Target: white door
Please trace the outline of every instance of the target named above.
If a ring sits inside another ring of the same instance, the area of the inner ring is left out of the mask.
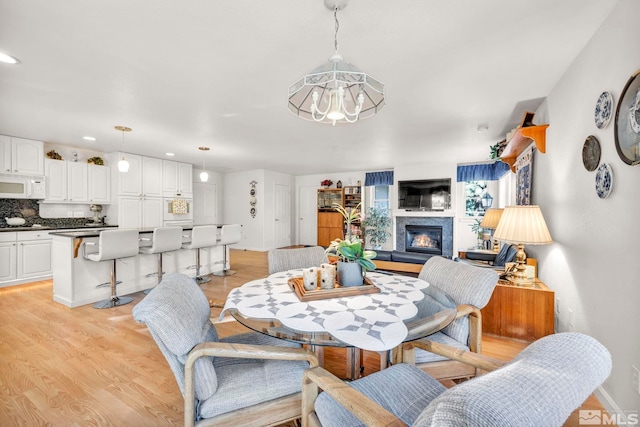
[[[290,234],[291,229],[290,200],[290,187],[287,185],[275,184],[274,193],[274,244],[276,248],[290,246],[291,244],[291,238]]]
[[[16,277],[16,241],[12,242],[8,242],[0,243],[0,282],[11,280],[14,280]]]
[[[161,197],[163,194],[163,160],[149,157],[142,157],[142,194],[147,197]]]
[[[117,168],[113,172],[118,174],[118,195],[142,196],[142,156],[119,152],[118,155],[118,162],[124,156],[125,160],[129,163],[129,170],[126,172],[119,172]]]
[[[138,228],[142,227],[141,221],[142,217],[142,200],[138,197],[119,197],[118,202],[118,228]]]
[[[16,173],[30,175],[44,175],[44,163],[43,144],[41,141],[37,141],[11,137],[12,145],[12,160],[13,172]]]
[[[68,200],[75,202],[86,202],[88,199],[88,195],[87,164],[79,162],[67,162],[67,168]]]
[[[317,245],[317,186],[301,186],[298,191],[298,244],[305,245]]]
[[[100,165],[87,164],[88,172],[89,202],[94,203],[110,203],[111,198],[110,195],[110,168]]]
[[[48,275],[52,273],[51,256],[52,242],[49,238],[44,240],[19,242],[18,247],[18,278],[27,278]]]
[[[67,201],[67,162],[59,160],[46,159],[45,164],[46,190],[46,201]]]
[[[217,224],[217,216],[216,212],[217,208],[216,204],[217,196],[217,189],[216,184],[200,183],[194,183],[193,186],[194,195],[193,200],[193,221],[194,225],[198,225]]]

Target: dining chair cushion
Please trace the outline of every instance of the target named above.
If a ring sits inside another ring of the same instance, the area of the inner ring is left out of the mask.
[[[318,246],[290,249],[276,249],[268,251],[268,258],[269,274],[300,268],[319,267],[323,263],[328,263],[328,258],[323,247]]]
[[[445,387],[436,380],[418,368],[412,365],[401,363],[350,383],[351,386],[364,394],[399,418],[407,425],[412,425],[427,405],[439,395],[445,391]],[[323,427],[366,426],[364,424],[326,393],[321,393],[315,401],[315,411]]]
[[[428,336],[428,339],[435,342],[448,345],[455,348],[466,351],[470,351],[470,348],[459,341],[456,340],[441,332],[437,332],[433,334]],[[426,363],[449,360],[445,357],[436,354],[431,352],[416,349],[415,354],[415,361],[417,364]]]
[[[611,370],[611,357],[606,348],[592,337],[577,333],[562,333],[547,336],[536,341],[516,356],[512,362],[497,370],[461,383],[439,395],[416,420],[414,426],[438,426],[447,427],[470,426],[561,426],[571,414],[608,376]]]
[[[216,393],[206,400],[200,403],[198,413],[201,418],[210,418],[221,414],[267,401],[300,392],[303,373],[310,365],[303,361],[295,361],[229,358],[215,357],[213,363],[216,371],[218,387]],[[274,345],[292,347],[300,347],[298,343],[289,342],[255,332],[250,332],[219,339],[222,342],[259,345]]]
[[[210,309],[208,301],[202,291],[192,279],[182,274],[175,273],[166,275],[160,283],[139,303],[133,308],[133,314],[136,321],[145,323],[168,362],[175,376],[182,394],[184,395],[184,365],[191,349],[202,342],[218,342],[218,335],[210,320]],[[197,399],[204,400],[212,396],[217,390],[218,381],[211,357],[202,357],[195,362],[195,394]]]
[[[457,304],[469,304],[481,309],[487,304],[498,281],[498,273],[491,269],[486,269],[457,262],[437,256],[433,256],[425,263],[418,277],[439,288],[451,296]],[[466,345],[469,338],[469,319],[465,317],[456,320],[446,327],[443,332]]]

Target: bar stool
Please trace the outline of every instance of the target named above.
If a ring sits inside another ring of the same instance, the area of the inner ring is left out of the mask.
[[[140,240],[152,242],[151,246],[144,246],[139,248],[139,253],[144,254],[158,254],[157,277],[157,283],[160,283],[164,274],[163,269],[163,253],[181,249],[182,245],[182,227],[178,226],[167,226],[165,227],[158,227],[154,228],[151,238],[141,238]],[[148,289],[143,292],[146,294],[152,289]]]
[[[105,300],[95,303],[93,307],[99,309],[109,308],[127,304],[133,301],[133,298],[128,296],[118,297],[116,293],[116,285],[121,282],[116,281],[116,263],[117,259],[129,257],[133,257],[138,255],[138,230],[134,229],[116,229],[112,230],[105,230],[100,232],[98,243],[98,252],[92,253],[86,253],[86,247],[97,245],[93,242],[83,242],[83,258],[95,262],[108,261],[112,261],[110,286],[111,288],[111,296],[109,300]],[[97,286],[100,288],[103,284]]]
[[[213,225],[205,225],[201,226],[194,226],[191,231],[191,241],[182,245],[183,249],[196,249],[196,275],[195,279],[198,284],[209,282],[212,278],[200,276],[200,249],[203,248],[216,246],[217,236],[217,226]]]
[[[227,276],[232,275],[236,273],[235,271],[227,268],[227,245],[239,243],[241,240],[241,224],[231,224],[229,225],[223,225],[221,229],[221,233],[220,238],[217,242],[217,246],[223,245],[223,270],[212,273],[217,276]]]

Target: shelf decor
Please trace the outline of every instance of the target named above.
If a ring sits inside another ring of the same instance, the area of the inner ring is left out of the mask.
[[[615,121],[615,143],[618,154],[625,163],[633,166],[640,163],[640,69],[630,77],[623,90],[617,106]]]
[[[530,150],[522,155],[515,164],[517,173],[517,193],[516,195],[517,205],[530,205],[531,201],[533,160],[533,149]]]
[[[257,181],[254,180],[250,182],[250,214],[252,218],[256,218],[256,206],[257,202],[256,193],[256,189]]]

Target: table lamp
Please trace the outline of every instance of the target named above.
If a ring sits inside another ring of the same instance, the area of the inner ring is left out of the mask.
[[[509,243],[514,243],[518,244],[518,250],[515,259],[517,263],[516,270],[508,280],[514,284],[519,286],[531,284],[531,280],[527,278],[525,263],[526,259],[526,255],[524,251],[524,244],[534,245],[551,244],[552,240],[545,221],[539,206],[535,205],[519,205],[506,207],[494,234],[494,238]]]
[[[485,213],[480,225],[481,228],[485,229],[489,229],[493,231],[497,228],[499,222],[502,216],[504,209],[498,208],[489,208]],[[494,239],[493,249],[494,253],[499,251],[499,244],[497,239]]]

